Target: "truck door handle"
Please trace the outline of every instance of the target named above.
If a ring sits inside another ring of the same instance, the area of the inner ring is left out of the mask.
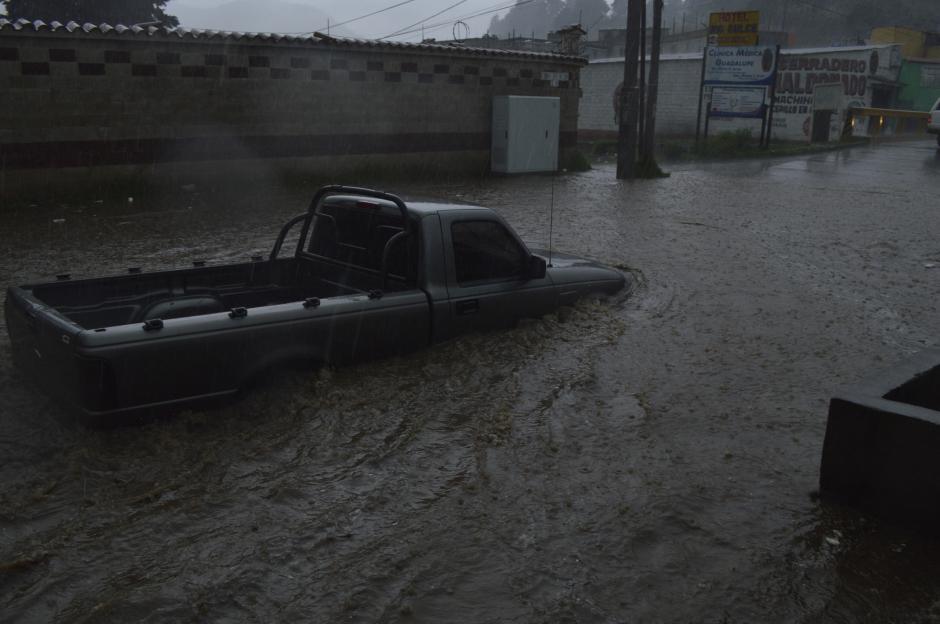
[[[466,300],[459,301],[455,304],[457,315],[467,315],[479,313],[479,299],[468,299]]]

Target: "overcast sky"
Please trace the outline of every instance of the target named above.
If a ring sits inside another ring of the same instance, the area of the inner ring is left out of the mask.
[[[439,12],[443,12],[425,23],[425,36],[451,40],[455,21],[462,18],[469,29],[469,37],[484,35],[494,14],[505,14],[505,10],[471,18],[467,16],[514,4],[513,0],[386,0],[169,0],[168,11],[179,16],[184,26],[226,29],[230,30],[296,32],[317,30],[324,27],[326,23],[315,23],[328,17],[332,24],[356,18],[401,2],[408,2],[401,6],[371,17],[350,23],[345,33],[367,38],[378,38],[420,22]],[[420,39],[421,31],[393,38],[404,41],[415,41]],[[461,28],[460,36],[466,36],[466,30]],[[460,1],[458,6],[444,10]]]

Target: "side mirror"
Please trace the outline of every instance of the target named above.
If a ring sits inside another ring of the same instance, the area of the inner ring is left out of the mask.
[[[545,259],[538,256],[533,255],[529,256],[526,277],[529,279],[543,279],[546,275],[546,267],[547,267]]]

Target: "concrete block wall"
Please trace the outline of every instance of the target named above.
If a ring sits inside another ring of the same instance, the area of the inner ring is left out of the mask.
[[[681,135],[694,134],[697,109],[698,86],[701,73],[701,56],[687,58],[681,55],[665,58],[660,66],[659,89],[657,108],[657,126],[663,135]],[[614,89],[623,82],[623,62],[619,59],[615,61],[603,61],[593,62],[581,72],[583,97],[580,108],[581,114],[579,130],[587,136],[607,136],[617,132]]]
[[[612,62],[598,61],[592,63],[581,72],[581,86],[583,94],[583,100],[580,106],[579,131],[583,134],[610,132],[617,132],[617,125],[614,103],[615,94],[611,90],[611,85],[617,86],[623,82],[623,62]]]
[[[486,170],[489,160],[492,98],[499,94],[555,96],[561,98],[561,146],[569,150],[576,141],[581,60],[568,57],[468,51],[445,46],[402,46],[308,39],[280,41],[226,36],[182,36],[154,29],[144,34],[0,28],[0,157],[5,171],[154,165],[263,159],[327,172],[359,165],[359,156],[376,165],[401,163],[402,156],[431,167],[442,162],[470,170]]]

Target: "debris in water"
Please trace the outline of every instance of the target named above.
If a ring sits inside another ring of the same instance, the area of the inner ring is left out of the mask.
[[[127,199],[127,203],[132,204],[134,203],[134,198],[132,197],[128,197]]]
[[[66,222],[66,219],[64,218],[57,218],[52,220],[52,223],[57,224],[61,224]]]
[[[49,554],[44,552],[31,557],[25,557],[6,563],[0,563],[0,574],[20,571],[41,563],[49,558]]]

